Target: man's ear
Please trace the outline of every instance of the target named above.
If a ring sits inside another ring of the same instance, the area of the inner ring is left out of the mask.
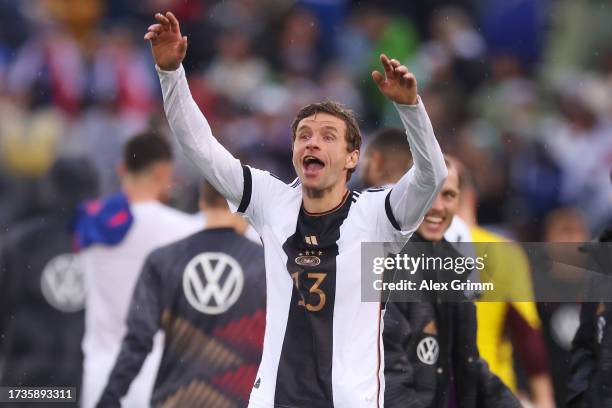
[[[358,163],[360,155],[360,151],[357,149],[351,152],[350,152],[347,158],[345,166],[346,169],[355,169]]]

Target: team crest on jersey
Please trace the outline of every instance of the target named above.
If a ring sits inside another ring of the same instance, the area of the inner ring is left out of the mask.
[[[421,340],[417,346],[417,355],[420,361],[425,364],[430,365],[434,365],[437,361],[439,353],[439,348],[437,340],[431,336],[427,336]]]
[[[83,271],[80,256],[72,254],[61,254],[50,260],[45,266],[41,275],[41,291],[45,299],[51,306],[60,311],[67,313],[77,312],[83,310],[85,305],[85,289]]]
[[[305,253],[298,253],[299,256],[295,258],[295,263],[302,266],[318,266],[321,262],[320,258],[316,255],[320,255],[324,254],[320,251],[305,251]]]
[[[241,266],[234,258],[224,253],[211,252],[198,254],[186,265],[183,277],[183,288],[185,296],[191,306],[202,313],[214,315],[223,313],[236,303],[242,292],[244,285],[244,274]]]

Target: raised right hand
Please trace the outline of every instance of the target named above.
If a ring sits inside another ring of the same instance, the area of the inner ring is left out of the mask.
[[[178,69],[186,54],[187,46],[187,37],[181,35],[180,29],[178,21],[172,12],[166,12],[166,14],[157,13],[154,18],[159,22],[150,26],[143,39],[150,41],[152,48],[152,52],[155,62],[162,70],[171,71]]]

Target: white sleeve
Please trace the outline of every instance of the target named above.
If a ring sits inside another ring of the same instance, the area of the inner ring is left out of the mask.
[[[206,119],[196,104],[191,95],[182,64],[176,71],[165,71],[156,66],[160,81],[163,95],[165,113],[171,129],[185,153],[203,173],[204,177],[232,204],[239,206],[243,196],[244,184],[244,174],[247,170],[242,167],[240,162],[216,140]]]
[[[448,174],[443,155],[439,145],[435,137],[431,123],[420,98],[416,105],[395,105],[405,129],[410,147],[414,165],[402,177],[387,196],[385,202],[385,212],[391,223],[396,229],[406,233],[410,233],[417,229],[441,188]]]
[[[231,211],[236,211],[243,214],[254,228],[260,236],[263,232],[263,227],[267,220],[278,216],[279,211],[282,204],[277,200],[284,190],[291,188],[283,182],[268,172],[247,166],[243,166],[244,191],[240,203],[238,204],[229,203]]]

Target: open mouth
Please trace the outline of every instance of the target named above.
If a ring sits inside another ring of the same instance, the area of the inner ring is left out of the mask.
[[[314,156],[308,155],[303,158],[303,166],[305,175],[314,175],[325,167],[325,164],[319,159]]]

